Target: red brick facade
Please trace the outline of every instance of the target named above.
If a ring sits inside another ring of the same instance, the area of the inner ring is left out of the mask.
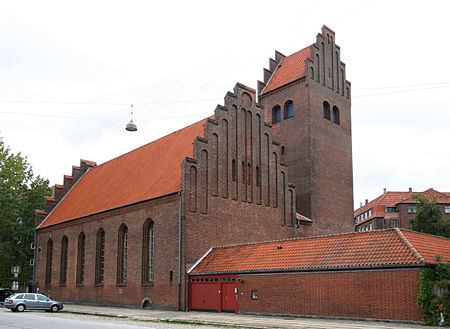
[[[346,79],[345,64],[340,61],[340,48],[334,42],[334,32],[324,26],[321,33],[317,35],[317,42],[310,46],[310,55],[305,62],[305,76],[268,91],[266,87],[271,87],[271,79],[276,78],[278,72],[284,65],[284,56],[277,52],[275,60],[271,60],[271,69],[266,71],[265,80],[259,84],[260,100],[265,109],[265,120],[273,123],[274,137],[285,146],[285,162],[289,169],[292,182],[297,186],[297,196],[296,201],[297,211],[313,220],[312,234],[325,234],[341,232],[349,232],[353,230],[352,217],[353,197],[350,84]],[[274,123],[273,110],[279,105],[283,113],[287,101],[293,101],[294,115],[288,118],[282,113],[281,120]],[[329,116],[325,119],[323,110],[325,101],[329,106]],[[303,51],[293,55],[303,58]],[[333,109],[337,110],[337,118],[333,117]]]
[[[317,272],[310,272],[282,274],[239,275],[239,312],[283,314],[359,318],[390,319],[416,321],[422,321],[422,311],[416,306],[416,301],[419,284],[419,268],[411,269],[393,269]],[[252,291],[257,291],[258,299],[252,299]]]
[[[311,58],[302,58],[305,75],[281,88],[276,88],[258,98],[255,90],[239,84],[225,96],[224,105],[217,106],[213,116],[98,166],[94,163],[82,160],[80,167],[74,167],[72,176],[65,176],[64,185],[55,187],[55,196],[47,199],[46,210],[37,212],[36,255],[34,279],[36,289],[56,299],[98,304],[141,305],[184,310],[188,306],[186,272],[211,246],[294,238],[306,234],[351,231],[352,193],[350,99],[349,82],[345,80],[345,65],[339,61],[339,48],[334,43],[334,33],[324,26],[316,44],[311,45]],[[293,117],[271,125],[268,115],[275,103],[285,104],[288,99],[293,102]],[[321,117],[324,100],[340,108],[337,122]],[[297,209],[312,220],[297,221]],[[332,35],[330,43],[324,42],[325,32]],[[314,62],[317,53],[322,64]],[[333,78],[323,77],[328,70]],[[62,247],[67,243],[67,257]],[[313,76],[314,67],[320,75]]]

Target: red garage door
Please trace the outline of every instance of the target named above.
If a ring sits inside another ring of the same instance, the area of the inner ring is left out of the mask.
[[[190,309],[198,311],[218,311],[218,278],[202,278],[200,279],[191,279],[190,286]]]
[[[189,281],[189,310],[198,311],[234,312],[238,313],[237,291],[238,287],[238,282],[236,278],[227,276],[207,277],[191,277]]]

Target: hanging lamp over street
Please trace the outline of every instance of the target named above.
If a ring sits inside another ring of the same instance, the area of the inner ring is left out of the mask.
[[[135,123],[133,121],[133,104],[131,104],[131,117],[130,121],[126,126],[126,130],[129,131],[137,131],[137,127]]]

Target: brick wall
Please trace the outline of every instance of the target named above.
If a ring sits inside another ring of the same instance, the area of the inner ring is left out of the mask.
[[[316,43],[311,46],[311,56],[306,61],[306,76],[302,79],[295,81],[261,96],[261,103],[265,108],[265,119],[271,120],[272,110],[277,104],[283,108],[286,101],[292,100],[294,105],[294,116],[273,124],[274,138],[286,146],[286,163],[289,168],[291,181],[297,186],[297,210],[314,221],[312,228],[313,234],[324,234],[353,231],[353,185],[352,160],[350,83],[346,79],[345,64],[340,61],[340,48],[334,42],[334,32],[324,27],[321,34],[318,34]],[[330,121],[323,118],[323,101],[329,102],[331,113]],[[339,124],[332,121],[332,110],[335,105],[339,110]]]
[[[241,282],[239,286],[239,311],[243,313],[248,312],[343,317],[405,320],[422,321],[422,312],[416,305],[416,300],[419,284],[419,269],[404,269],[402,270],[366,270],[341,272],[337,271],[274,275],[240,275]],[[258,299],[252,299],[252,291],[257,291]]]
[[[37,257],[35,267],[35,285],[45,294],[58,300],[111,305],[116,304],[140,305],[144,298],[148,297],[156,307],[177,309],[178,297],[178,228],[179,198],[176,194],[163,198],[128,207],[98,215],[42,229],[37,231]],[[142,284],[142,255],[143,225],[147,218],[151,218],[154,223],[154,236],[155,242],[154,255],[155,271],[153,284]],[[128,247],[127,280],[126,284],[117,284],[117,265],[118,231],[121,224],[128,225]],[[99,227],[105,231],[105,255],[104,284],[95,285],[95,270],[96,236]],[[86,237],[85,276],[84,284],[77,286],[76,279],[78,236],[83,231]],[[60,285],[61,242],[65,235],[68,239],[68,258],[67,281],[65,285]],[[53,239],[53,259],[51,285],[45,285],[46,248],[48,239]],[[169,282],[169,271],[173,271],[173,282]]]

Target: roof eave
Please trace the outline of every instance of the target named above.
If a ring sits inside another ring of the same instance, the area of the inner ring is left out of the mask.
[[[434,266],[436,264],[421,262],[419,263],[391,264],[366,265],[350,266],[324,267],[291,268],[285,269],[267,269],[249,270],[227,271],[206,272],[194,273],[187,273],[192,276],[209,275],[232,274],[262,274],[275,273],[273,274],[292,272],[301,272],[334,271],[359,270],[382,269],[386,269],[413,268],[430,266]]]

